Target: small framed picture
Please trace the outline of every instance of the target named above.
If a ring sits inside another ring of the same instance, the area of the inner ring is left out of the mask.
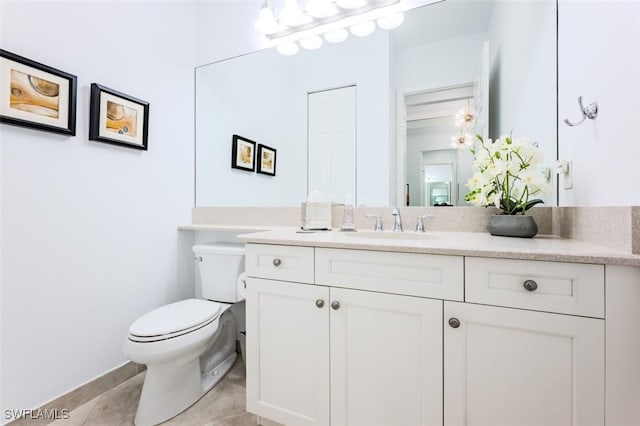
[[[143,150],[148,150],[149,103],[98,84],[92,82],[91,87],[89,138],[91,140]]]
[[[0,122],[29,128],[75,136],[76,126],[76,111],[77,77],[68,73],[53,68],[4,50],[0,49]]]
[[[259,144],[257,153],[258,157],[257,172],[263,174],[274,176],[276,175],[276,149],[270,147],[265,145]]]
[[[255,171],[255,158],[256,142],[247,139],[238,135],[233,135],[232,144],[232,158],[231,167],[237,169],[249,171]]]

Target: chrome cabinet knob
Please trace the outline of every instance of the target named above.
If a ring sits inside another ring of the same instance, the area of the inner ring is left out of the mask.
[[[340,303],[337,301],[332,301],[331,304],[331,308],[335,310],[338,310],[340,307]]]
[[[317,308],[321,308],[323,307],[325,302],[321,299],[317,299],[315,302],[315,304]]]
[[[461,324],[460,320],[456,318],[450,318],[448,322],[448,323],[450,326],[451,327],[455,329],[455,328],[459,328]]]
[[[279,267],[281,264],[282,263],[280,259],[278,258],[274,258],[273,261],[273,265],[277,267]]]
[[[538,284],[533,280],[527,280],[525,281],[524,281],[523,285],[526,290],[530,292],[536,291],[538,287]]]

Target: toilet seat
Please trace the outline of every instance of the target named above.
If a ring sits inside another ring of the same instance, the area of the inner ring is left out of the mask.
[[[146,343],[170,339],[190,333],[210,324],[218,318],[221,312],[221,305],[217,302],[195,299],[188,299],[160,307],[142,316],[130,326],[128,339],[135,342]]]

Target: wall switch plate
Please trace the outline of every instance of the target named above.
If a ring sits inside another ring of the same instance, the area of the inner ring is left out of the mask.
[[[563,189],[568,190],[572,189],[572,161],[568,160],[556,160],[556,173],[563,176]]]

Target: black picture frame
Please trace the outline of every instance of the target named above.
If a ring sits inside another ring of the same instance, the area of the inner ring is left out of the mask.
[[[148,150],[149,106],[148,102],[96,83],[91,83],[89,140],[141,150]]]
[[[4,123],[28,128],[72,136],[76,135],[76,117],[77,77],[71,74],[32,60],[0,48],[0,123]]]
[[[257,173],[273,176],[277,175],[276,174],[276,170],[277,150],[271,147],[259,143],[257,153]]]
[[[256,165],[256,142],[238,135],[234,134],[232,138],[231,165],[232,168],[251,172],[255,171]]]

